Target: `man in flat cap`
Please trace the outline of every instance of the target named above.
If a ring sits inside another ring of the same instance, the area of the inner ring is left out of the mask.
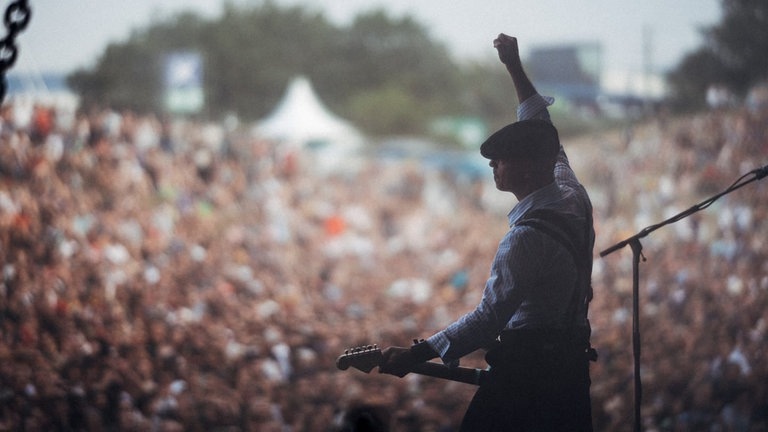
[[[501,33],[493,44],[513,81],[518,99],[517,121],[492,134],[481,146],[481,155],[490,160],[496,188],[514,194],[518,201],[508,215],[510,229],[500,242],[480,304],[444,329],[410,348],[388,347],[379,371],[403,377],[416,364],[438,357],[447,365],[457,365],[460,358],[478,349],[487,349],[486,360],[490,366],[464,416],[461,431],[592,431],[589,362],[597,357],[589,342],[588,304],[592,297],[591,278],[594,237],[591,202],[586,191],[572,171],[547,108],[554,100],[538,94],[522,67],[516,38]]]

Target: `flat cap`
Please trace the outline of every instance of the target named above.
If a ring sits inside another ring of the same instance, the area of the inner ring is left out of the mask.
[[[480,150],[482,156],[488,159],[510,159],[514,158],[543,159],[554,158],[559,152],[560,144],[557,130],[549,121],[537,119],[530,119],[512,123],[495,132],[481,145]]]

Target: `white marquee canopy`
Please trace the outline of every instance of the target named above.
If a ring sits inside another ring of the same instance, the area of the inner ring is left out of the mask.
[[[272,112],[264,119],[257,123],[254,132],[260,137],[293,146],[304,148],[309,146],[328,147],[343,151],[357,151],[362,141],[362,137],[358,130],[348,122],[329,111],[318,98],[309,80],[305,77],[299,76],[291,81],[283,97]]]

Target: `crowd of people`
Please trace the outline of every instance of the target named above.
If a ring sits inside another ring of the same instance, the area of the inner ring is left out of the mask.
[[[231,122],[211,124],[104,110],[81,113],[64,123],[51,108],[39,107],[28,122],[19,122],[7,103],[0,114],[0,263],[0,430],[133,431],[338,431],[350,412],[379,419],[393,431],[450,431],[456,428],[473,392],[470,385],[411,374],[403,378],[336,368],[335,359],[348,348],[376,343],[402,345],[435,331],[477,303],[496,245],[486,241],[504,234],[510,198],[495,191],[489,176],[478,178],[426,167],[414,159],[350,158],[347,171],[315,172],[312,157],[257,138],[248,127]],[[763,180],[722,197],[710,207],[645,237],[641,269],[642,423],[647,431],[756,431],[768,429],[768,259],[768,187]],[[728,187],[734,179],[768,161],[768,113],[733,110],[652,121],[626,131],[565,140],[575,171],[590,192],[595,205],[597,252]],[[633,414],[632,289],[630,253],[624,250],[596,259],[590,316],[599,359],[592,367],[592,395],[596,431],[631,431]],[[481,352],[464,366],[484,367]]]

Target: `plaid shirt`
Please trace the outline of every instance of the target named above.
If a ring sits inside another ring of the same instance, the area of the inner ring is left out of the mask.
[[[566,322],[566,311],[572,298],[577,271],[574,261],[568,250],[548,235],[529,226],[515,226],[530,210],[549,209],[568,214],[578,232],[588,232],[588,244],[592,247],[594,243],[594,232],[591,225],[592,206],[586,191],[578,181],[561,146],[555,169],[555,181],[524,198],[508,214],[510,228],[499,244],[481,300],[476,308],[426,340],[447,364],[457,364],[459,358],[480,348],[488,347],[504,329],[560,328],[586,325],[586,306],[576,313],[576,322]],[[537,94],[522,102],[518,108],[517,115],[520,120],[536,118],[550,120],[547,108],[555,100]]]

